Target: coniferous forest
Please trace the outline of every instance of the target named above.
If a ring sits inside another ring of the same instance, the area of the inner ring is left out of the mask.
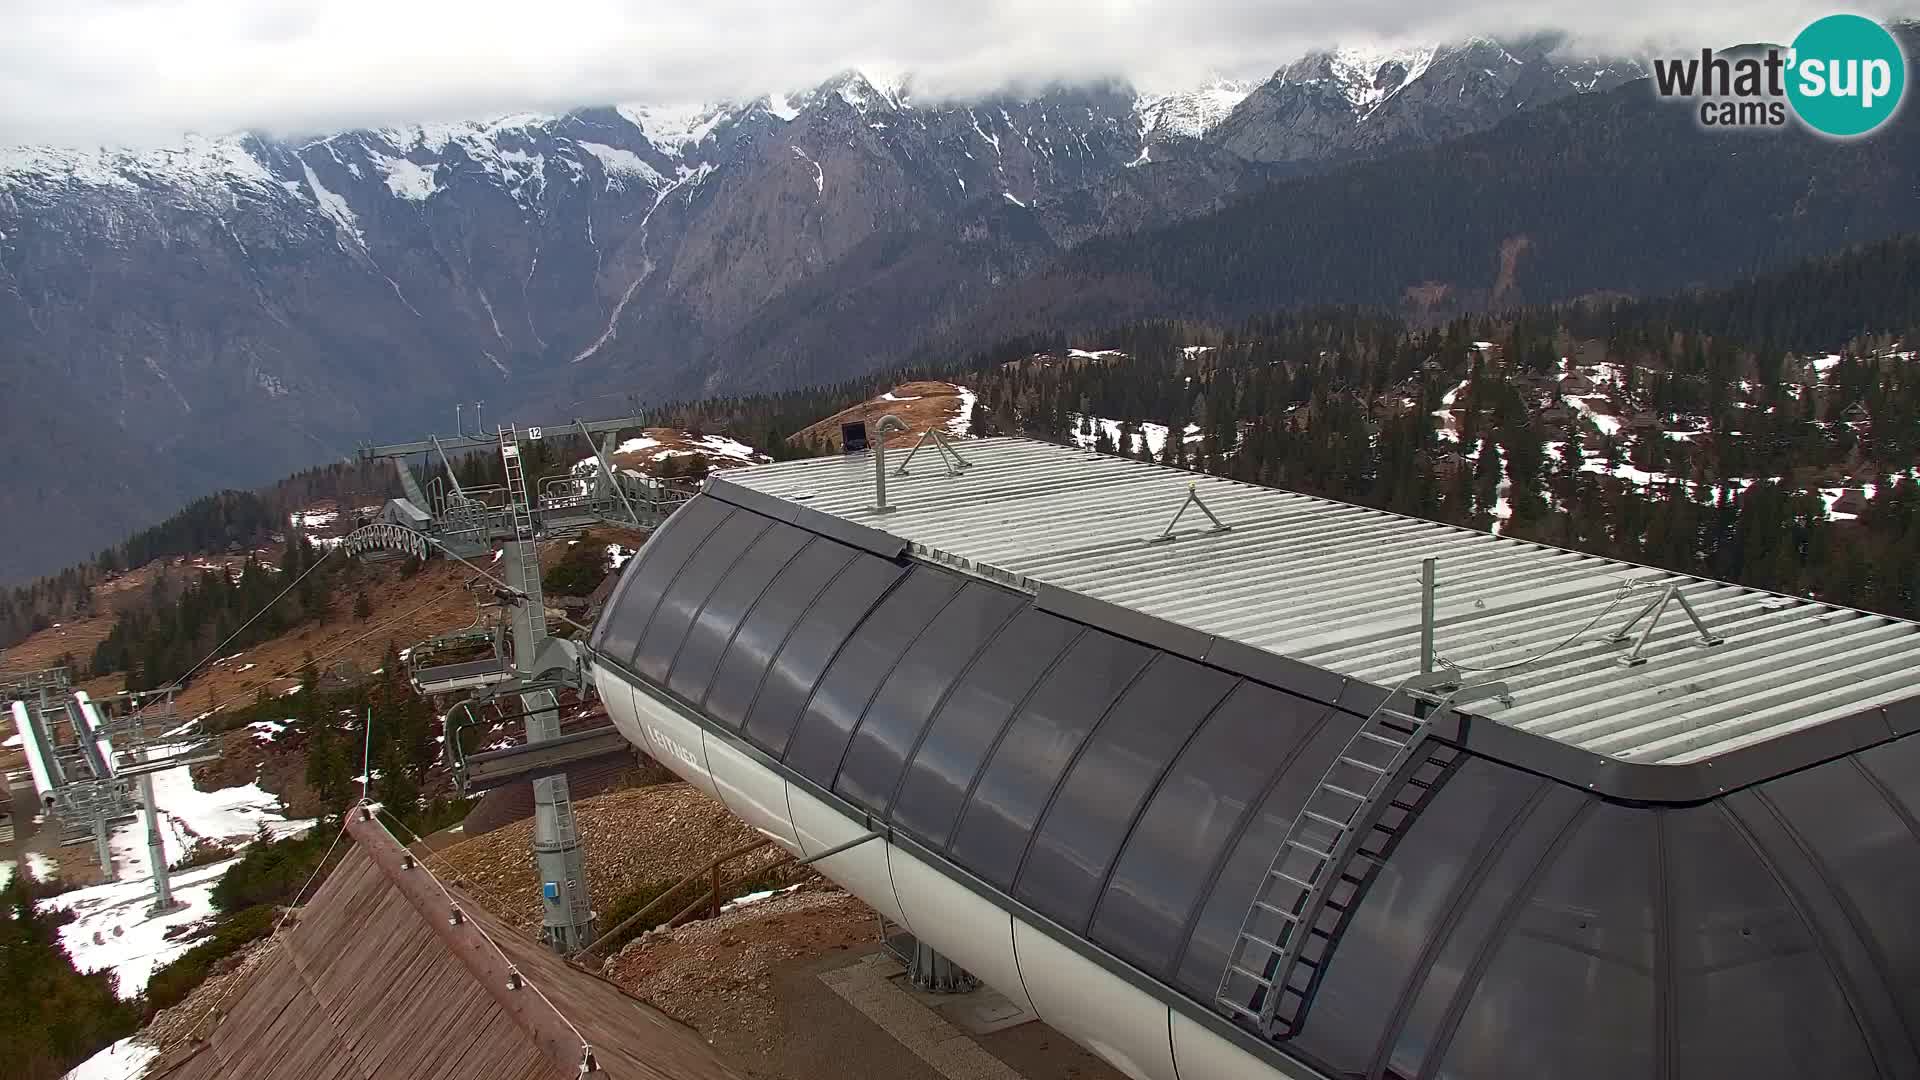
[[[1231,332],[1186,324],[1144,324],[1104,334],[1080,355],[1019,353],[969,374],[991,430],[1094,445],[1096,449],[1604,555],[1908,617],[1920,615],[1920,487],[1913,476],[1920,411],[1920,365],[1903,354],[1852,353],[1819,363],[1697,335],[1579,342],[1553,320],[1463,321],[1425,332],[1355,312],[1255,321]],[[1147,426],[1188,433],[1151,448]]]
[[[1604,301],[1423,324],[1367,308],[1325,308],[1237,322],[1150,320],[1083,334],[1050,333],[1010,339],[967,358],[798,391],[664,404],[645,410],[644,423],[734,437],[779,458],[821,452],[790,437],[822,417],[913,377],[945,378],[973,387],[980,400],[974,431],[1033,435],[1141,456],[1148,424],[1188,433],[1155,442],[1157,461],[1601,554],[1909,617],[1920,615],[1920,495],[1912,475],[1920,449],[1920,291],[1920,238],[1907,237],[1814,260],[1733,288],[1636,301]],[[358,461],[308,470],[259,493],[220,492],[86,562],[0,596],[0,647],[61,619],[91,613],[93,584],[121,568],[192,553],[270,549],[281,557],[228,576],[198,570],[159,578],[92,657],[75,658],[95,671],[129,670],[134,686],[163,685],[263,605],[317,556],[286,540],[287,513],[319,499],[370,506],[399,491],[390,466]],[[356,569],[342,559],[275,606],[236,648],[318,612]],[[541,474],[588,453],[584,441],[569,436],[529,445],[530,467]],[[499,483],[497,455],[474,452],[455,462],[463,483]]]

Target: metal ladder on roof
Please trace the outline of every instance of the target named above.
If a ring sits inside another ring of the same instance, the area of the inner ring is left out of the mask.
[[[1336,889],[1355,859],[1377,858],[1362,850],[1363,841],[1378,831],[1396,837],[1398,831],[1382,824],[1382,815],[1393,806],[1404,812],[1397,829],[1403,832],[1420,802],[1405,807],[1393,798],[1400,789],[1413,785],[1429,792],[1433,783],[1415,778],[1429,731],[1428,719],[1449,706],[1506,694],[1505,684],[1451,685],[1452,673],[1426,673],[1405,678],[1359,726],[1325,772],[1298,813],[1251,902],[1216,993],[1216,1005],[1230,1016],[1252,1026],[1266,1039],[1296,1034],[1348,908],[1338,907],[1331,927],[1321,924]],[[1412,712],[1397,706],[1402,698],[1413,699]],[[1323,946],[1314,956],[1307,953],[1315,941]]]
[[[529,608],[534,614],[530,624],[531,644],[536,647],[546,636],[539,556],[516,426],[503,424],[499,429],[499,444],[508,488],[508,509],[515,533],[520,575],[519,582]],[[532,657],[517,658],[517,663],[532,664]]]

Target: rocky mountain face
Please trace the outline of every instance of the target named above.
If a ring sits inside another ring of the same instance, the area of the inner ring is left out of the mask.
[[[845,377],[896,358],[928,328],[951,322],[987,291],[1028,275],[1087,240],[1207,213],[1274,177],[1474,131],[1526,106],[1618,83],[1628,68],[1553,59],[1543,43],[1504,47],[1485,42],[1408,54],[1325,53],[1285,67],[1259,86],[1223,81],[1165,96],[1114,85],[1059,89],[1021,100],[920,102],[906,83],[850,72],[804,92],[707,107],[620,106],[280,141],[254,137],[194,141],[166,152],[0,150],[0,419],[16,437],[11,477],[0,488],[0,516],[45,524],[0,550],[0,580],[59,566],[215,486],[253,483],[444,417],[453,401],[518,402],[516,420],[619,413],[629,402]]]
[[[1547,104],[1580,93],[1605,92],[1645,74],[1637,63],[1599,60],[1571,61],[1555,55],[1556,39],[1538,37],[1506,44],[1487,39],[1417,50],[1320,52],[1303,57],[1260,86],[1210,133],[1210,140],[1244,159],[1282,166],[1290,171],[1438,143],[1493,126],[1520,109]]]

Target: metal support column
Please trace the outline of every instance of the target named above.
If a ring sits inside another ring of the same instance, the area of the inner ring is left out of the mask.
[[[169,870],[165,856],[164,843],[159,825],[156,801],[151,773],[142,773],[139,778],[139,788],[147,824],[149,857],[154,886],[154,902],[148,910],[148,915],[158,915],[182,909],[187,905],[174,899],[170,891]]]
[[[544,938],[555,951],[565,954],[584,948],[595,936],[581,848],[572,808],[567,777],[563,773],[534,779],[535,817],[534,851],[541,876]],[[499,434],[501,453],[508,480],[509,510],[516,537],[506,543],[503,561],[508,586],[522,598],[512,611],[512,633],[516,671],[522,679],[534,678],[537,651],[547,638],[544,601],[537,547],[517,436],[512,428],[502,427]],[[535,690],[520,695],[529,745],[555,740],[560,734],[558,699],[552,690]]]
[[[1435,660],[1436,576],[1437,561],[1431,557],[1422,561],[1421,631],[1420,636],[1421,655],[1420,660],[1420,673],[1427,674],[1432,673]]]
[[[556,952],[571,953],[585,947],[594,937],[594,919],[584,873],[584,858],[571,805],[568,777],[563,772],[534,779],[535,821],[534,849],[542,884],[543,934]],[[527,736],[529,745],[549,741],[558,735],[558,703],[553,691],[537,691],[520,696],[527,711]]]
[[[912,986],[924,991],[938,993],[966,993],[978,988],[980,984],[978,979],[959,965],[916,938],[913,953],[908,966],[908,976]]]
[[[118,880],[112,856],[110,843],[111,833],[107,812],[104,807],[96,808],[93,814],[93,830],[96,847],[96,854],[104,879],[109,882]]]

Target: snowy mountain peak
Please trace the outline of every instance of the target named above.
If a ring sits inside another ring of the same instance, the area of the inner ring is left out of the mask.
[[[741,110],[733,104],[698,104],[652,105],[638,103],[615,105],[616,112],[631,123],[662,152],[672,157],[680,157],[698,146],[721,125],[736,116]],[[769,109],[777,115],[786,108],[784,96],[774,95],[780,106]],[[790,115],[781,118],[791,119]]]
[[[244,136],[213,138],[188,136],[179,147],[155,150],[78,150],[41,147],[0,148],[0,189],[26,185],[134,189],[144,186],[190,188],[220,185],[260,188],[276,184],[276,179],[251,151],[252,138]]]
[[[1427,71],[1438,49],[1431,47],[1415,49],[1390,50],[1367,48],[1347,48],[1334,51],[1329,58],[1329,66],[1343,93],[1357,113],[1367,113]]]
[[[502,135],[522,135],[547,128],[558,118],[548,115],[529,113],[516,113],[486,121],[459,121],[447,123],[431,123],[394,128],[381,129],[376,133],[393,148],[402,152],[419,149],[436,154],[443,152],[451,143],[469,146],[491,143]],[[341,136],[333,136],[308,145],[323,144]]]
[[[1175,138],[1200,139],[1216,127],[1258,86],[1254,81],[1226,79],[1216,76],[1207,83],[1194,89],[1175,93],[1140,96],[1134,109],[1140,120],[1143,145]]]
[[[901,111],[908,108],[908,75],[904,72],[885,73],[856,68],[844,71],[823,83],[815,93],[819,99],[834,94],[861,114],[876,111]]]
[[[1441,50],[1436,47],[1393,49],[1373,47],[1349,47],[1310,53],[1275,75],[1278,82],[1328,88],[1344,99],[1355,114],[1363,117],[1426,73]]]

